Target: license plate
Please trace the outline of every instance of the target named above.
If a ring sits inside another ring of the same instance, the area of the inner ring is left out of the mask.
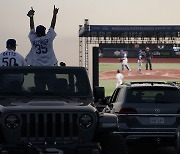
[[[150,123],[153,124],[164,124],[164,118],[162,117],[151,117],[150,119]]]

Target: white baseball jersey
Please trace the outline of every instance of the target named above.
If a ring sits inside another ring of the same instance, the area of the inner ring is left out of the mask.
[[[6,50],[6,51],[1,53],[0,56],[0,66],[25,66],[26,64],[26,62],[23,56],[22,57],[19,53],[12,50]]]
[[[124,76],[122,75],[124,74],[118,73],[116,75],[117,85],[116,83],[116,88],[120,85],[122,84]]]
[[[37,66],[53,66],[57,65],[58,62],[55,55],[53,48],[53,41],[56,36],[56,34],[53,28],[50,28],[46,35],[44,36],[38,37],[36,34],[34,29],[31,30],[29,34],[29,38],[32,46],[30,51],[26,57],[25,59],[26,59],[28,65]]]
[[[123,65],[127,65],[128,63],[127,54],[125,53],[123,53],[122,64]]]

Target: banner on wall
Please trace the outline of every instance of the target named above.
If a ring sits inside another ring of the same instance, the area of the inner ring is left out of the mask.
[[[138,53],[140,49],[139,50],[135,49],[118,48],[102,48],[101,51],[101,57],[112,58],[120,57],[120,52],[121,50],[126,51],[129,58],[134,58],[138,57]],[[166,58],[170,57],[168,58],[175,57],[180,57],[180,51],[168,50],[152,50],[154,58],[155,57],[162,57]]]

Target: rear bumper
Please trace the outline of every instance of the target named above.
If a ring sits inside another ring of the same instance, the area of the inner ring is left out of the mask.
[[[139,141],[142,145],[142,143],[147,144],[145,143],[156,144],[168,144],[169,146],[170,142],[172,146],[173,144],[174,146],[175,138],[176,133],[175,135],[176,128],[170,129],[161,129],[157,128],[155,129],[148,128],[144,129],[136,129],[120,130],[119,132],[115,132],[121,134],[126,140],[129,143],[134,142],[139,143]]]
[[[145,144],[158,145],[164,145],[175,146],[175,135],[173,134],[152,134],[154,133],[148,134],[125,134],[118,132],[119,133],[125,138],[127,144],[133,145],[136,144],[134,145],[140,144],[140,145],[142,144],[147,145]]]
[[[150,141],[155,142],[154,140],[158,141],[159,144],[162,139],[165,143],[165,141],[175,140],[175,133],[180,121],[180,119],[179,114],[131,114],[127,115],[123,114],[119,114],[118,116],[119,120],[119,133],[124,136],[127,140],[128,141],[134,141],[141,140],[145,143]]]

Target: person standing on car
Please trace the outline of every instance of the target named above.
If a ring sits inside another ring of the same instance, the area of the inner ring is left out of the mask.
[[[153,55],[152,52],[151,52],[149,47],[147,47],[145,51],[145,55],[146,65],[146,70],[148,70],[148,65],[149,67],[149,69],[152,70],[152,59]]]
[[[56,22],[56,20],[59,9],[54,6],[53,15],[50,27],[48,32],[46,34],[46,28],[42,25],[38,25],[35,31],[34,20],[34,14],[35,12],[32,7],[31,9],[27,14],[27,15],[30,19],[30,29],[29,38],[32,46],[30,51],[26,57],[26,58],[28,65],[33,66],[57,66],[58,64],[58,62],[53,49],[53,40],[55,39],[56,35],[55,31],[54,30]],[[46,90],[46,85],[48,88],[48,90],[53,90],[53,85],[56,78],[56,76],[50,73],[47,73],[43,75],[38,73],[36,73],[34,79],[35,85],[37,90]]]
[[[55,39],[56,35],[55,31],[54,30],[56,22],[56,20],[58,12],[59,9],[55,7],[55,5],[54,4],[53,16],[52,18],[50,27],[48,32],[46,34],[46,28],[42,25],[38,25],[35,31],[34,20],[34,14],[35,12],[32,7],[31,9],[27,14],[27,15],[30,19],[30,30],[29,37],[31,44],[31,49],[27,56],[26,55],[26,60],[28,64],[28,65],[35,66],[54,66],[58,65],[58,62],[53,49],[53,40]]]
[[[0,56],[0,66],[25,66],[26,64],[26,62],[23,56],[17,52],[15,52],[16,50],[16,45],[17,47],[16,40],[14,39],[8,39],[6,42],[6,46],[7,50],[1,53]]]
[[[116,88],[123,83],[123,79],[124,77],[122,73],[121,73],[119,69],[117,71],[116,77],[117,83],[116,84]]]

